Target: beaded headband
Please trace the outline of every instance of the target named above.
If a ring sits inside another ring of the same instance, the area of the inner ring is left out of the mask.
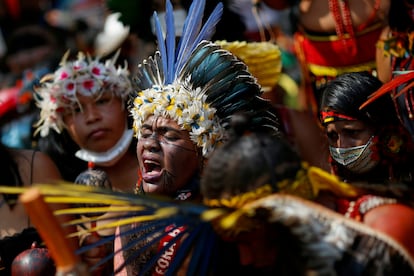
[[[357,120],[356,118],[349,116],[333,111],[322,111],[321,114],[321,120],[323,125],[327,125],[326,124],[338,121],[342,121],[346,120],[349,121],[353,121]]]
[[[111,59],[107,60],[103,63],[97,58],[93,59],[80,51],[75,61],[67,61],[69,54],[69,50],[63,57],[60,63],[60,67],[52,74],[46,75],[40,82],[40,86],[35,89],[35,98],[37,106],[40,108],[40,120],[34,125],[36,128],[34,135],[38,133],[43,137],[47,136],[51,128],[59,134],[65,127],[62,116],[67,109],[71,109],[75,106],[80,107],[77,96],[80,95],[96,98],[100,97],[105,91],[112,92],[114,96],[122,98],[123,100],[127,99],[132,91],[132,85],[129,76],[129,71],[126,64],[122,67],[116,67],[115,63],[120,51]]]

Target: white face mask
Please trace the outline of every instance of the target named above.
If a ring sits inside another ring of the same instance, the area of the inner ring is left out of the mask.
[[[380,160],[374,160],[372,157],[373,152],[371,148],[373,145],[372,141],[373,135],[365,145],[355,147],[345,148],[338,148],[329,146],[330,153],[333,159],[338,163],[344,166],[351,171],[355,173],[364,173],[370,170],[378,164]]]
[[[105,167],[111,166],[117,162],[125,153],[128,149],[131,143],[133,136],[133,130],[126,128],[122,136],[118,142],[112,148],[105,152],[95,152],[84,149],[78,150],[75,154],[78,158],[88,162],[92,162],[97,165],[102,166],[107,166]]]

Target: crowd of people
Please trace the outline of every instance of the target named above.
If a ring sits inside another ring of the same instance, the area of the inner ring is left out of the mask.
[[[112,211],[95,201],[84,206],[103,209],[66,213],[59,221],[71,238],[71,243],[93,275],[156,275],[173,274],[220,275],[228,272],[219,265],[228,262],[238,274],[280,275],[409,275],[414,274],[414,155],[412,76],[414,0],[395,0],[259,1],[153,0],[140,1],[0,1],[0,161],[5,174],[0,184],[0,275],[18,275],[23,269],[35,276],[58,272],[61,268],[39,274],[30,263],[22,268],[17,261],[36,243],[46,248],[50,240],[40,235],[19,200],[18,195],[38,183],[59,185],[63,182],[90,187],[105,199],[108,194],[134,205],[134,197],[141,207],[174,206],[182,211],[180,219],[171,216],[161,228],[153,221],[166,219],[149,215],[144,211]],[[211,233],[216,242],[197,247],[198,238],[192,239],[194,232]],[[51,210],[78,208],[79,203],[68,200],[51,204]],[[209,252],[208,265],[198,266],[193,259],[203,253],[200,248]],[[193,204],[193,211],[186,211],[184,203]],[[17,191],[3,187],[24,188]]]

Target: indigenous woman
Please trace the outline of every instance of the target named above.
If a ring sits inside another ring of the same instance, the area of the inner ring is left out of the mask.
[[[77,59],[69,60],[69,51],[61,60],[60,66],[53,74],[47,75],[42,79],[40,86],[36,88],[36,99],[40,112],[40,118],[36,125],[35,135],[39,134],[41,138],[39,144],[40,149],[48,153],[56,162],[65,180],[73,182],[82,171],[86,170],[90,167],[102,170],[106,173],[113,188],[128,192],[133,192],[137,176],[137,165],[134,148],[133,134],[128,119],[127,103],[132,91],[132,87],[127,66],[121,67],[116,64],[117,55],[103,62],[97,58],[93,58],[82,53],[78,53]]]
[[[366,221],[360,223],[345,217],[313,201],[323,192],[330,191],[336,197],[355,197],[362,192],[349,184],[340,181],[328,173],[314,167],[310,167],[301,161],[299,156],[283,138],[272,136],[267,133],[246,131],[245,127],[249,124],[249,118],[233,118],[234,135],[225,144],[214,151],[205,168],[201,184],[201,191],[206,205],[234,210],[230,216],[213,221],[213,225],[217,233],[227,241],[236,243],[238,247],[240,263],[244,267],[244,271],[252,275],[323,275],[412,274],[414,270],[412,240],[409,233],[413,230],[413,223],[407,223],[407,219],[412,221],[412,213],[404,218],[394,213],[398,218],[391,220],[376,218],[383,222],[399,222],[394,234],[405,232],[405,240],[400,240],[398,235],[384,234],[381,228]],[[407,208],[395,203],[395,212],[398,206],[407,214]]]
[[[273,132],[277,132],[276,116],[270,102],[261,98],[262,91],[255,79],[247,70],[247,66],[235,56],[212,42],[205,40],[210,38],[222,13],[223,6],[219,3],[206,21],[206,25],[202,27],[205,0],[193,1],[185,22],[183,31],[180,35],[180,42],[176,45],[174,25],[167,24],[173,22],[173,9],[170,1],[166,1],[166,36],[164,37],[161,24],[154,15],[159,49],[155,55],[139,64],[136,79],[138,92],[133,102],[131,113],[134,121],[133,125],[138,142],[137,150],[140,172],[137,192],[141,194],[157,194],[180,200],[199,200],[199,183],[204,163],[213,150],[225,140],[225,130],[232,115],[238,112],[249,112],[256,119],[250,128],[267,129]],[[157,253],[157,249],[138,255],[139,249],[146,246],[153,238],[141,238],[152,233],[139,232],[141,225],[135,225],[135,233],[124,237],[122,244],[118,243],[119,249],[136,240],[143,240],[141,244],[124,251],[124,260],[120,259],[116,262],[115,267],[121,269],[124,261],[129,257],[137,255],[132,264],[128,264],[124,272],[130,275],[144,271],[150,267],[149,259]],[[160,256],[154,268],[150,268],[157,275],[165,273],[181,241],[177,240],[170,248],[167,256]],[[172,223],[165,230],[158,246],[160,251],[166,243],[186,229],[184,225]],[[131,229],[121,229],[121,233],[129,233]]]
[[[387,234],[405,246],[412,256],[414,255],[414,241],[410,233],[414,228],[414,212],[412,208],[413,196],[413,146],[410,136],[397,117],[393,102],[389,95],[385,95],[362,109],[359,108],[368,98],[371,94],[381,87],[381,83],[378,79],[367,73],[349,73],[340,76],[331,82],[324,91],[321,106],[321,122],[324,127],[328,138],[332,172],[343,180],[366,190],[365,194],[353,199],[345,198],[336,200],[333,208],[347,216],[363,222]]]
[[[103,62],[97,57],[93,58],[79,51],[76,59],[69,59],[69,51],[62,58],[59,68],[52,74],[46,75],[41,81],[40,86],[36,88],[36,98],[37,104],[40,109],[40,118],[36,125],[35,135],[40,134],[39,147],[53,158],[62,173],[64,180],[84,185],[104,187],[124,192],[133,193],[137,179],[138,164],[135,153],[135,143],[128,116],[127,104],[133,90],[126,62],[121,68],[116,62],[119,52],[109,59]],[[114,231],[99,231],[93,235],[82,236],[81,244],[105,236],[112,235]],[[94,256],[86,254],[92,264],[96,261]],[[93,227],[93,223],[85,223],[84,227],[89,228]],[[109,222],[103,219],[98,226]],[[103,218],[107,218],[106,214],[101,214]],[[112,251],[111,244],[107,250]]]

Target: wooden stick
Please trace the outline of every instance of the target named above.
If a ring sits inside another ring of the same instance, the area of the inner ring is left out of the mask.
[[[31,221],[39,233],[46,245],[51,255],[55,262],[57,268],[57,272],[63,273],[71,271],[77,271],[81,263],[80,258],[75,254],[75,250],[68,239],[67,239],[64,231],[48,205],[44,200],[43,196],[38,188],[33,187],[29,189],[20,196],[20,200],[23,204],[29,216]],[[76,276],[80,274],[72,274]]]

